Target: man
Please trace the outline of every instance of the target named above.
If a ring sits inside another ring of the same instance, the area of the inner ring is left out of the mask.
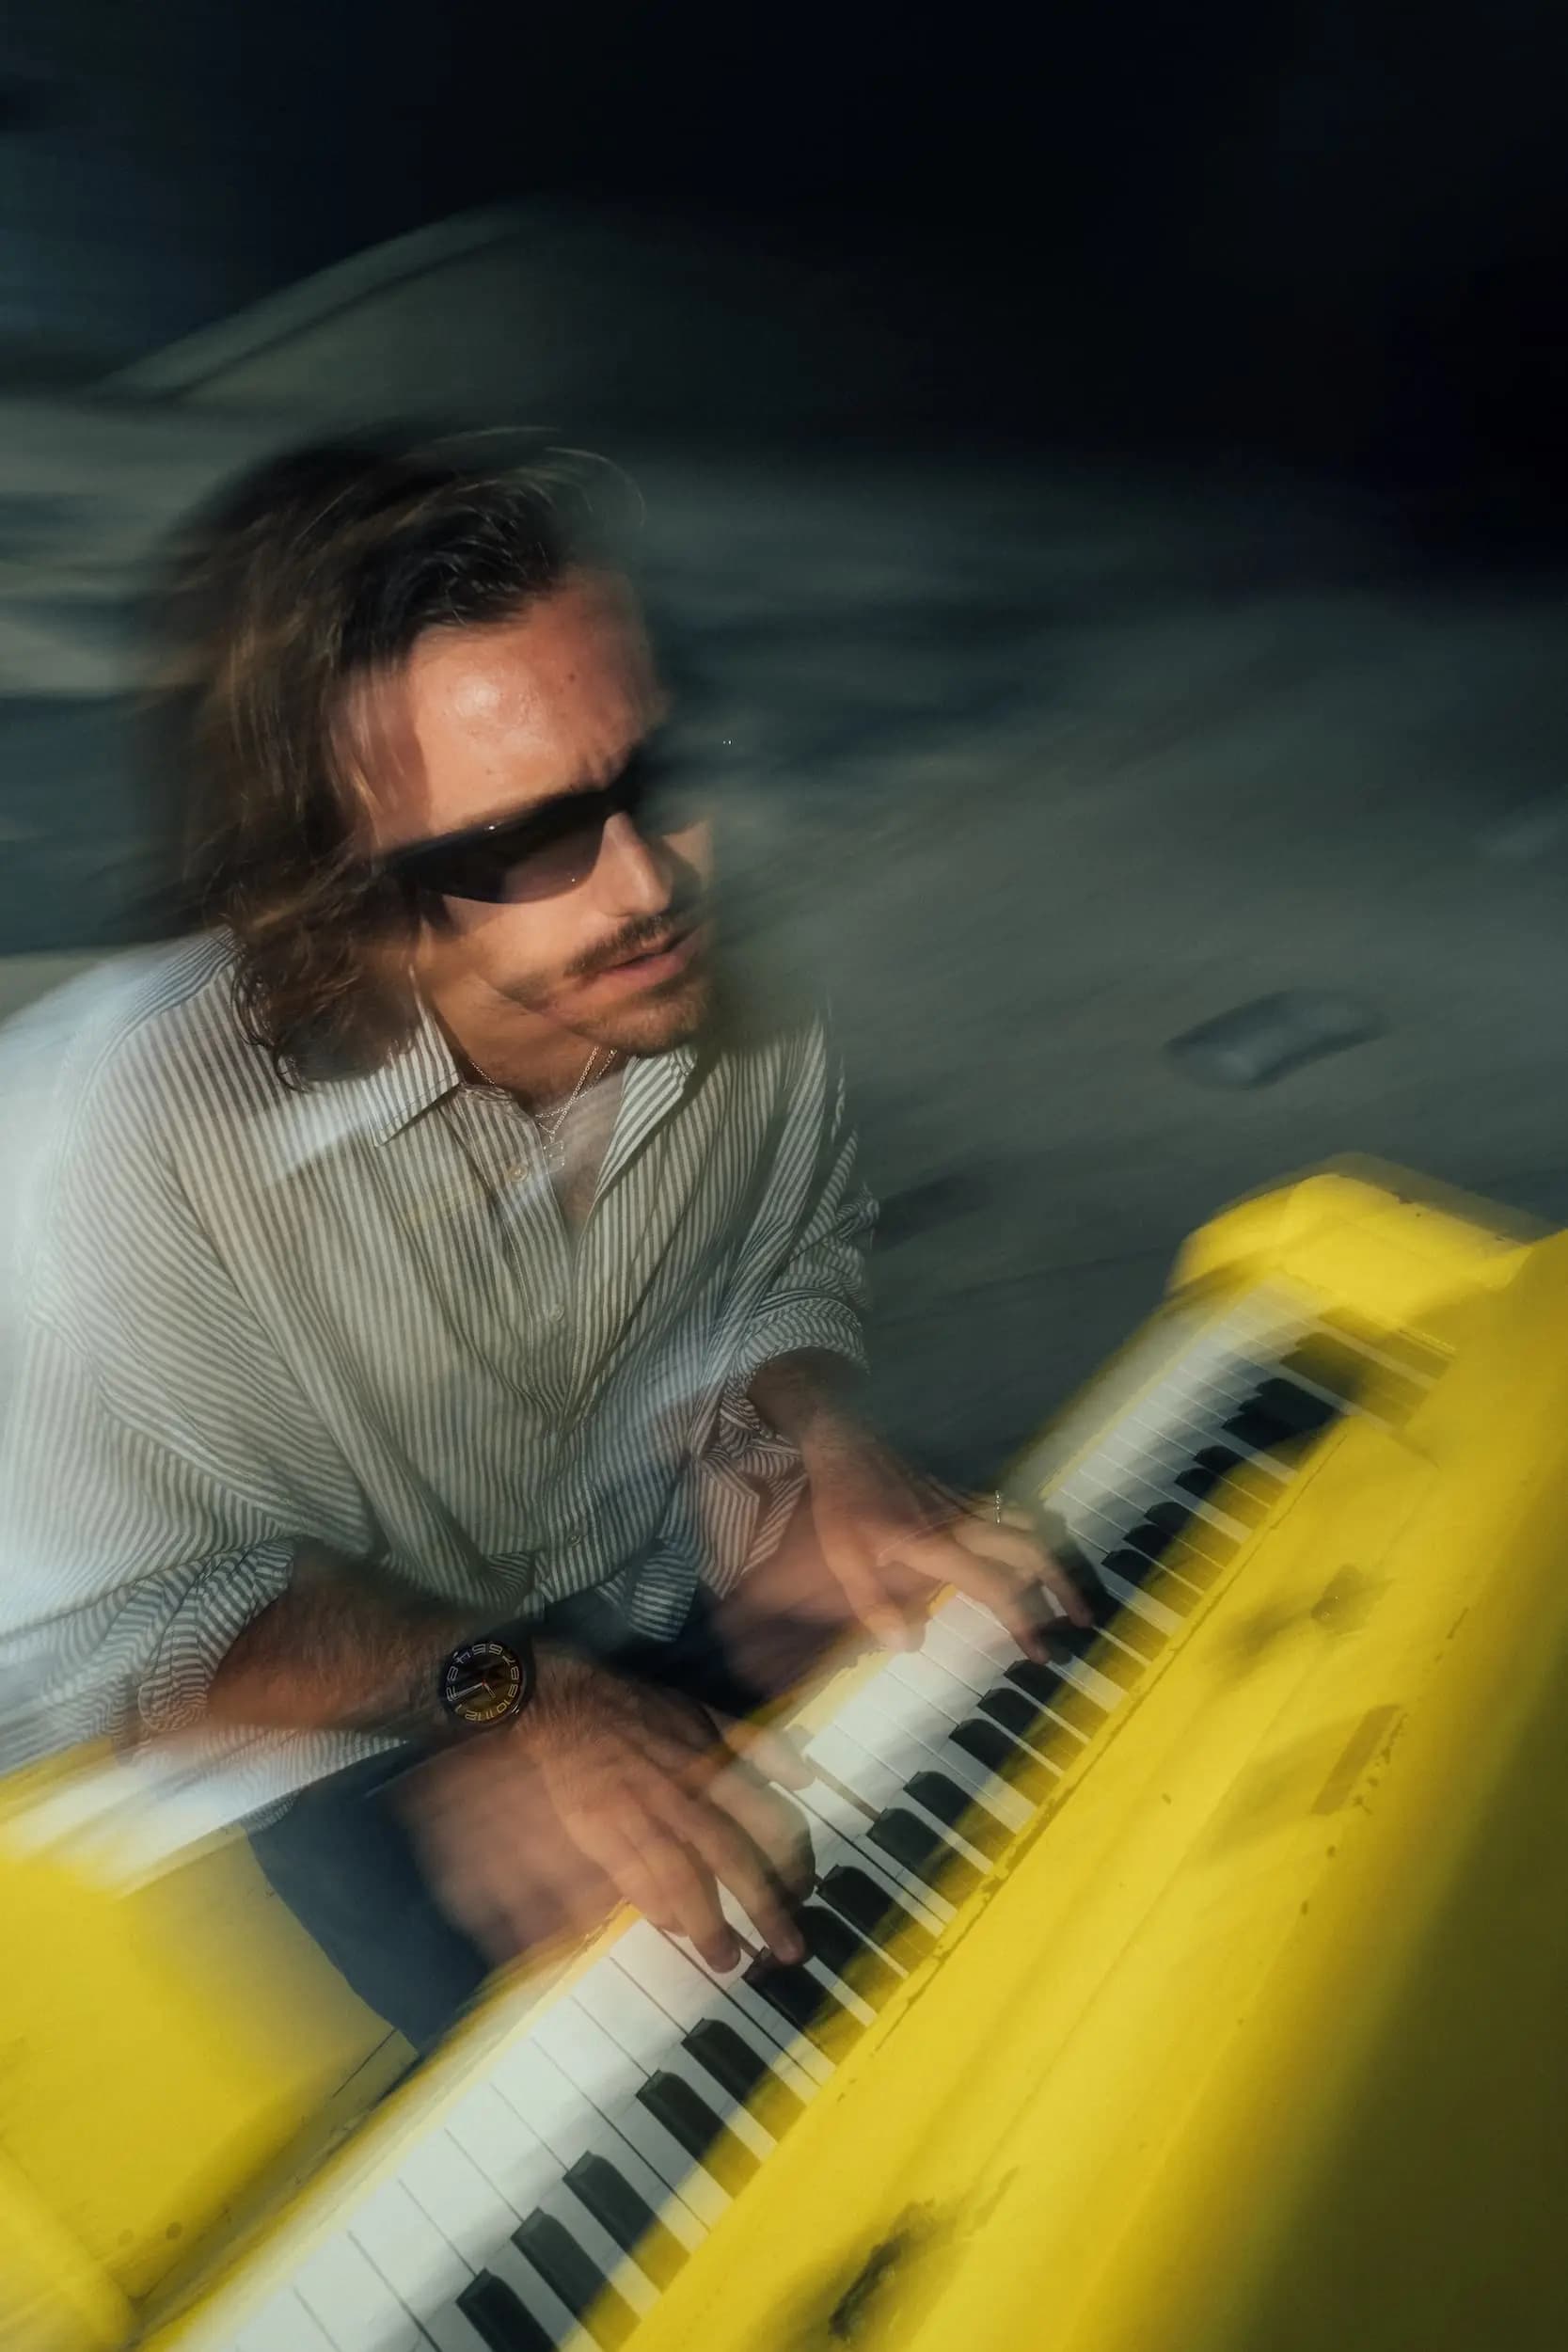
[[[708,807],[660,743],[669,712],[629,586],[593,544],[576,485],[548,464],[490,473],[435,454],[343,446],[277,460],[223,501],[183,548],[166,613],[177,689],[166,753],[185,796],[202,935],[147,963],[50,1063],[51,1145],[28,1189],[3,1482],[11,1656],[57,1737],[105,1723],[122,1739],[243,1737],[299,1802],[253,1834],[273,1882],[374,2007],[428,2045],[499,1956],[622,1897],[724,1967],[738,1952],[721,1888],[782,1959],[800,1950],[788,1905],[811,1878],[785,1755],[737,1744],[713,1709],[743,1712],[845,1620],[897,1644],[919,1592],[959,1583],[1031,1641],[1058,1573],[1022,1532],[944,1507],[855,1418],[863,1254],[871,1221],[832,1052],[818,1022],[748,1022],[723,988]]]

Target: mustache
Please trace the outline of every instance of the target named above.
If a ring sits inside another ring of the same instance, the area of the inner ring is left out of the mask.
[[[573,978],[593,978],[635,956],[670,942],[673,934],[683,936],[704,916],[702,901],[693,898],[655,916],[639,917],[623,927],[612,938],[566,966],[566,977]]]

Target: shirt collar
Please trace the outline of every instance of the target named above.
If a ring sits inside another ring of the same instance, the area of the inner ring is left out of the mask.
[[[387,1142],[408,1127],[421,1113],[456,1089],[461,1082],[457,1065],[444,1035],[428,1008],[420,1007],[417,1029],[394,1057],[375,1071],[349,1083],[361,1089],[365,1129],[376,1142]]]
[[[407,1042],[392,1059],[375,1072],[348,1082],[361,1092],[364,1129],[377,1143],[388,1142],[409,1127],[422,1113],[457,1089],[462,1082],[454,1057],[440,1027],[427,1007],[421,1006],[418,1025]],[[634,1059],[627,1073],[627,1089],[651,1088],[658,1096],[678,1094],[694,1071],[698,1057],[695,1046],[685,1043],[657,1056]]]

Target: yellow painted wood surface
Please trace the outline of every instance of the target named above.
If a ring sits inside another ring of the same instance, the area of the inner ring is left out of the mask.
[[[635,2352],[952,2352],[970,2344],[1056,2352],[1529,2352],[1568,2342],[1568,1240],[1530,1238],[1402,1175],[1337,1169],[1219,1218],[1188,1247],[1181,1279],[1198,1296],[1281,1279],[1307,1287],[1361,1333],[1393,1332],[1442,1375],[1398,1428],[1343,1422],[1212,1587],[1161,1661],[634,2333]],[[107,2352],[120,2295],[154,2312],[166,2219],[210,2236],[277,2163],[356,2037],[341,1987],[229,1956],[178,1907],[251,1938],[259,1888],[164,1896],[147,1915],[83,1913],[58,1885],[20,1881],[6,1863],[8,1911],[22,1927],[0,1979],[0,2019],[33,2018],[0,2086],[0,2154],[11,2179],[81,2259],[38,2352]],[[345,2184],[385,2168],[421,2106],[412,2084],[293,2212],[291,2243],[321,2233]],[[70,2162],[96,2113],[112,2122],[84,2169]],[[135,2051],[92,2011],[136,2021]]]

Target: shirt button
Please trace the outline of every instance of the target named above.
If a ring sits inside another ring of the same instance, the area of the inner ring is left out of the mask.
[[[551,1324],[558,1326],[563,1323],[566,1318],[566,1310],[564,1306],[559,1303],[548,1309],[548,1319]]]

